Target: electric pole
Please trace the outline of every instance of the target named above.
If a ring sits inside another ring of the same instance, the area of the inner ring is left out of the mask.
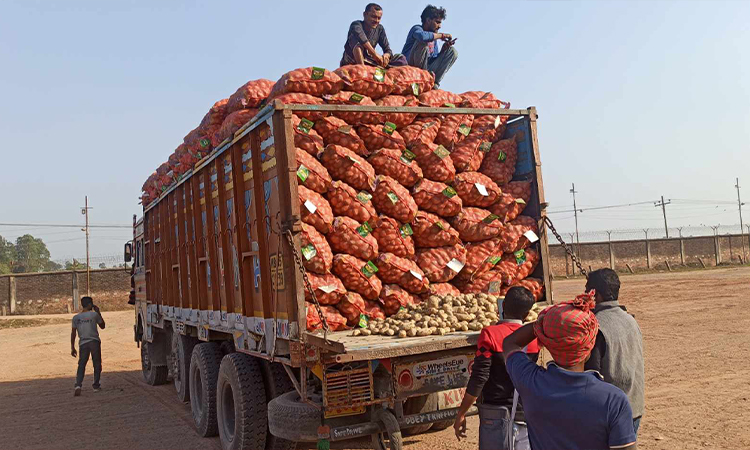
[[[85,217],[85,227],[83,231],[85,231],[86,241],[86,260],[87,282],[87,296],[91,296],[90,269],[90,262],[89,239],[90,234],[89,231],[89,216],[88,212],[90,208],[88,205],[88,198],[89,197],[85,196],[85,207],[81,208],[81,212]]]
[[[577,212],[578,212],[576,202],[576,195],[577,191],[575,190],[575,186],[573,182],[572,184],[572,188],[570,192],[573,196],[574,215],[575,219],[576,239],[576,243],[578,251],[577,253],[580,253],[580,245],[578,225]]]
[[[738,202],[739,215],[741,234],[741,240],[743,259],[744,260],[746,256],[745,253],[745,248],[743,231],[744,229],[743,227],[742,210],[741,208],[743,204],[740,198],[740,190],[739,181],[737,177],[735,186],[737,190]]]
[[[669,232],[667,222],[666,211],[665,206],[671,203],[671,200],[666,202],[665,203],[664,198],[665,197],[661,196],[661,201],[659,202],[655,202],[655,206],[657,207],[661,207],[663,212],[664,220],[664,224],[665,228],[666,238],[669,238]]]

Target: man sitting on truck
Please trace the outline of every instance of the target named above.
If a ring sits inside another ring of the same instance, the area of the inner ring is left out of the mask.
[[[535,303],[534,295],[524,287],[514,287],[509,289],[502,304],[502,320],[497,324],[485,328],[481,331],[471,374],[464,397],[454,423],[455,434],[459,440],[466,435],[466,422],[465,415],[473,403],[481,396],[481,400],[478,404],[480,418],[479,439],[479,449],[518,450],[528,449],[528,438],[525,425],[522,405],[518,401],[515,417],[511,417],[514,400],[514,386],[506,370],[502,350],[503,339],[522,326],[523,321]],[[538,346],[535,339],[528,346],[526,350],[530,360],[536,362],[538,355]],[[513,423],[514,448],[509,446],[508,432],[511,423]]]
[[[624,391],[629,399],[633,414],[634,429],[637,434],[644,408],[644,365],[642,335],[639,326],[635,320],[618,301],[620,286],[619,278],[615,271],[608,268],[592,271],[587,278],[586,291],[595,291],[595,305],[594,312],[599,324],[599,329],[591,356],[585,365],[585,370],[594,370],[600,373],[606,382],[610,383]]]
[[[450,34],[438,32],[447,15],[445,8],[428,5],[421,14],[421,24],[415,25],[409,30],[402,52],[410,66],[418,67],[432,72],[435,76],[435,88],[438,88],[444,76],[456,61],[458,53],[454,46],[455,40]],[[445,41],[440,50],[437,44],[438,40]]]
[[[83,311],[75,315],[72,320],[71,343],[71,356],[75,357],[79,357],[77,373],[75,385],[74,396],[80,396],[86,366],[90,356],[93,361],[94,373],[93,390],[96,392],[100,391],[100,378],[102,369],[101,358],[101,342],[97,327],[104,329],[106,325],[98,306],[94,305],[92,297],[86,296],[81,298],[81,304]],[[76,332],[79,337],[79,348],[77,352],[75,346]]]
[[[344,53],[341,60],[340,65],[363,64],[374,66],[387,67],[392,56],[392,52],[384,28],[380,23],[383,13],[381,5],[370,3],[365,8],[363,15],[364,20],[357,20],[351,23],[344,48]],[[379,44],[383,52],[382,57],[375,48]]]
[[[595,292],[591,291],[579,296],[574,300],[549,307],[540,313],[536,322],[525,325],[503,340],[503,353],[508,373],[523,402],[531,447],[544,450],[637,449],[636,437],[633,426],[632,411],[626,395],[622,390],[604,381],[598,372],[584,370],[584,365],[594,346],[598,329],[598,322],[593,312]],[[531,362],[522,352],[535,338],[549,351],[554,361],[545,369]]]

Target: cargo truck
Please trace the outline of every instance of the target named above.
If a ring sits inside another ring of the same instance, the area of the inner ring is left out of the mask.
[[[135,300],[135,341],[140,344],[143,376],[148,385],[160,385],[172,378],[179,401],[189,402],[197,431],[203,436],[220,435],[223,448],[293,448],[298,441],[336,441],[371,436],[373,448],[402,448],[401,431],[420,432],[449,427],[455,415],[470,373],[479,332],[456,332],[440,336],[401,338],[382,336],[353,336],[351,332],[308,332],[306,328],[305,271],[299,258],[301,226],[292,120],[294,111],[321,111],[392,112],[434,114],[508,115],[506,134],[518,137],[518,160],[514,179],[532,180],[532,196],[523,214],[536,218],[540,223],[537,247],[542,259],[533,276],[544,280],[546,300],[552,299],[546,229],[542,226],[545,204],[537,137],[536,109],[501,109],[394,107],[326,105],[285,105],[277,101],[268,105],[234,135],[196,165],[143,210],[142,218],[134,218],[133,240],[125,245],[126,260],[132,259]]]

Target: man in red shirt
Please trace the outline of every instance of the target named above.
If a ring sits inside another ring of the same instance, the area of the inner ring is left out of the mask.
[[[511,417],[514,400],[514,386],[507,372],[502,352],[503,340],[522,326],[524,320],[535,303],[534,294],[522,287],[513,287],[508,291],[502,304],[502,320],[497,324],[484,328],[481,332],[477,346],[477,351],[467,389],[454,424],[455,434],[459,440],[466,435],[466,421],[465,416],[468,410],[475,401],[480,398],[478,405],[480,417],[479,442],[479,449],[508,449],[508,427],[513,423],[513,435],[516,443],[515,448],[521,450],[523,442],[527,442],[525,421],[522,405],[518,402],[515,417]],[[539,350],[536,339],[527,346],[527,353],[530,360],[536,362]]]

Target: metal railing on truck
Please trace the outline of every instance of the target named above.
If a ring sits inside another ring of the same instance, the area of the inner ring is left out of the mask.
[[[331,361],[352,360],[339,354],[352,350],[358,360],[385,354],[401,355],[434,350],[426,343],[436,338],[415,340],[409,352],[396,349],[407,346],[405,340],[396,340],[370,354],[363,348],[348,347],[340,341],[334,342],[306,331],[306,312],[303,276],[294,264],[294,251],[300,248],[301,217],[297,191],[296,161],[291,114],[296,111],[498,115],[509,117],[506,133],[521,133],[516,175],[532,181],[532,198],[523,213],[538,219],[541,261],[535,274],[543,279],[548,300],[551,296],[547,239],[543,223],[545,203],[537,137],[535,108],[513,109],[394,107],[335,105],[286,105],[277,101],[266,106],[251,120],[144,209],[145,239],[147,259],[146,284],[153,310],[159,316],[199,327],[199,337],[207,339],[211,331],[233,334],[237,350],[267,359],[277,359],[298,366],[311,346],[339,355]],[[294,250],[285,240],[283,233],[291,232]],[[466,339],[465,346],[477,343],[475,337]]]

